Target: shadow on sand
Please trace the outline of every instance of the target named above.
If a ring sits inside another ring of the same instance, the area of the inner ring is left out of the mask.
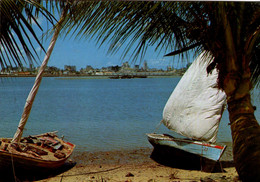
[[[36,170],[38,171],[32,170],[28,171],[28,170],[19,169],[15,169],[15,171],[14,171],[11,169],[7,169],[0,171],[1,176],[0,177],[0,182],[13,182],[30,181],[34,181],[46,179],[50,177],[53,177],[63,173],[69,170],[75,166],[77,164],[73,162],[66,162],[64,165],[57,169],[53,170]]]
[[[171,167],[176,168],[190,170],[195,170],[214,173],[219,172],[225,172],[223,168],[232,167],[234,167],[234,162],[232,161],[223,161],[217,162],[215,161],[202,158],[200,156],[196,155],[177,149],[165,146],[156,146],[158,147],[154,147],[154,149],[150,157],[155,161],[160,164]]]

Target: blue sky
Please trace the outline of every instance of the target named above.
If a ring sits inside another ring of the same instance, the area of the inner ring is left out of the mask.
[[[48,64],[48,66],[54,66],[62,69],[66,65],[75,65],[77,69],[84,68],[88,65],[90,65],[95,68],[98,68],[110,66],[122,65],[122,63],[128,61],[132,67],[136,64],[140,65],[141,68],[144,61],[147,61],[149,68],[165,69],[169,66],[173,66],[175,68],[185,67],[188,62],[181,63],[178,57],[164,57],[165,52],[155,52],[154,47],[149,47],[143,59],[142,60],[138,59],[134,63],[131,57],[131,50],[126,57],[122,58],[123,48],[116,53],[112,54],[106,54],[110,44],[105,44],[100,47],[96,44],[95,40],[85,39],[81,39],[69,36],[65,38],[62,35],[57,41]],[[44,31],[48,30],[46,24],[43,18],[39,17],[39,22],[44,30]],[[50,40],[49,38],[48,40],[44,41],[44,48],[47,50]],[[40,51],[40,61],[42,61],[44,57],[44,52]],[[41,36],[41,32],[38,30],[36,30],[37,35]],[[38,46],[37,50],[40,50]]]
[[[77,69],[84,68],[88,65],[90,65],[95,68],[98,68],[110,66],[122,65],[122,63],[128,61],[131,65],[138,64],[142,66],[143,62],[140,63],[140,58],[134,62],[130,55],[131,53],[129,51],[129,55],[122,59],[122,54],[123,50],[112,55],[107,53],[107,51],[109,46],[110,45],[106,44],[100,47],[96,44],[94,40],[76,40],[73,38],[69,39],[69,38],[64,39],[60,37],[56,43],[55,47],[52,54],[51,58],[49,61],[49,66],[55,66],[61,68],[65,65],[76,65]],[[167,66],[172,65],[173,59],[169,57],[167,58],[163,57],[163,53],[159,54],[151,48],[147,51],[143,61],[147,61],[149,68],[161,68],[166,69]]]

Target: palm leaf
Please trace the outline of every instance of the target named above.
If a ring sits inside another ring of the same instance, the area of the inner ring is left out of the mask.
[[[6,0],[2,0],[0,4],[0,10],[1,14],[0,23],[0,40],[1,46],[0,53],[0,62],[2,68],[17,66],[22,67],[22,62],[32,64],[38,57],[35,46],[31,39],[35,40],[38,45],[44,50],[40,41],[34,31],[31,24],[34,21],[40,30],[41,28],[40,24],[37,21],[37,16],[40,12],[49,22],[53,23],[54,18],[38,1],[12,0],[13,1]]]
[[[226,25],[223,25],[223,13],[226,12],[227,20],[232,28],[232,35],[234,42],[234,50],[237,52],[244,52],[245,46],[247,41],[254,33],[259,25],[259,3],[249,2],[238,3],[230,2],[167,2],[163,1],[157,2],[135,2],[137,1],[118,2],[104,1],[106,2],[86,1],[74,1],[71,7],[65,31],[67,35],[72,31],[74,35],[87,38],[96,38],[97,43],[101,45],[106,42],[110,43],[109,53],[114,53],[122,49],[117,44],[125,44],[123,55],[124,58],[131,50],[132,52],[131,56],[135,61],[139,56],[141,60],[148,46],[152,45],[156,45],[156,50],[168,52],[178,51],[183,56],[188,56],[184,50],[188,50],[191,48],[198,54],[205,50],[210,52],[215,58],[213,62],[220,71],[219,78],[220,87],[224,87],[221,78],[225,78],[227,70],[226,63],[227,58],[225,57],[227,50],[228,36],[225,36]],[[252,42],[248,51],[247,61],[249,61],[252,74],[251,77],[253,84],[259,83],[259,55],[257,54],[259,47],[259,37]],[[239,59],[235,64],[243,69]]]

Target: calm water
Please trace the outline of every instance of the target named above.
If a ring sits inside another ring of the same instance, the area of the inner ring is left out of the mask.
[[[58,135],[64,135],[65,139],[77,145],[76,151],[93,151],[121,149],[130,149],[138,147],[150,147],[145,134],[151,132],[161,132],[173,134],[161,124],[158,128],[164,106],[174,88],[180,79],[179,77],[173,77],[171,78],[124,79],[123,80],[105,79],[72,79],[50,78],[44,78],[41,86],[35,100],[26,128],[24,132],[24,136],[31,134],[37,134],[50,131],[59,131]],[[1,78],[0,87],[0,125],[0,137],[12,137],[15,132],[22,113],[26,98],[34,82],[34,78]],[[222,118],[218,136],[218,142],[230,142],[231,138],[230,129],[228,125],[228,115],[226,111]],[[259,106],[260,108],[259,95],[259,89],[254,92],[254,103],[257,107],[256,116],[259,122],[260,117]]]

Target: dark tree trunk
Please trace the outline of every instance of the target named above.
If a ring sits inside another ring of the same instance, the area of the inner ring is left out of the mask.
[[[254,108],[251,103],[250,95],[248,94],[242,98],[236,100],[228,101],[228,105],[229,117],[231,124],[231,128],[233,143],[233,151],[235,166],[241,180],[244,181],[260,181],[260,128],[258,123],[254,115]]]

